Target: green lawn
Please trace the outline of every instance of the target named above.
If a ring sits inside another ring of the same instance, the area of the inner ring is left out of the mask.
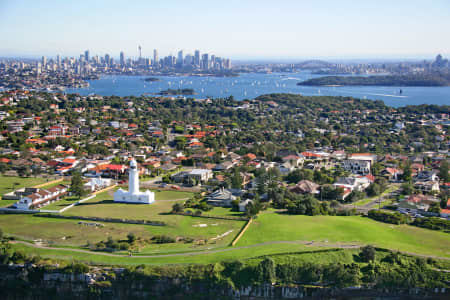
[[[383,223],[359,216],[346,217],[330,216],[303,216],[285,215],[274,213],[261,213],[239,241],[236,246],[250,245],[274,241],[319,241],[332,244],[342,242],[360,244],[370,244],[385,248],[408,252],[445,257],[450,257],[450,235],[445,233],[406,225],[395,225]]]
[[[172,191],[167,191],[155,192],[155,202],[149,205],[141,204],[136,204],[114,203],[112,194],[115,192],[112,190],[98,194],[95,198],[76,206],[64,212],[64,215],[87,216],[133,219],[140,219],[164,221],[170,225],[175,218],[176,220],[178,216],[167,216],[166,214],[170,212],[174,204],[188,198],[192,196],[192,193]]]
[[[22,214],[8,214],[6,215],[0,215],[0,227],[4,233],[15,236],[22,239],[29,240],[42,239],[43,241],[53,245],[84,247],[88,241],[95,243],[106,240],[110,235],[115,239],[126,239],[128,232],[133,232],[136,236],[144,238],[150,238],[155,235],[168,235],[174,237],[189,237],[196,240],[203,239],[208,239],[208,244],[200,246],[193,244],[176,243],[164,245],[152,245],[142,250],[145,253],[155,253],[183,251],[192,251],[215,247],[220,247],[228,245],[245,223],[241,221],[219,220],[199,218],[187,216],[165,216],[168,218],[172,218],[176,217],[176,222],[172,222],[170,226],[155,226],[99,222],[105,227],[99,227],[87,226],[78,224],[79,220],[73,220],[49,218],[45,218]],[[216,237],[230,231],[232,231],[223,237]]]
[[[76,202],[81,199],[77,196],[66,196],[68,197],[64,197],[63,199],[49,205],[44,206],[42,209],[47,210],[60,210],[67,206],[72,204]]]
[[[88,240],[93,243],[106,240],[109,235],[116,239],[125,239],[128,232],[133,232],[138,236],[149,238],[155,235],[168,235],[174,237],[188,237],[198,240],[209,239],[208,243],[203,246],[179,243],[167,245],[157,245],[143,249],[143,253],[159,253],[165,251],[188,251],[228,245],[244,225],[244,221],[222,220],[168,214],[175,203],[182,202],[193,194],[184,192],[168,191],[156,192],[156,202],[150,205],[114,203],[112,197],[113,189],[99,194],[94,198],[79,205],[75,206],[63,213],[63,215],[152,220],[165,222],[168,226],[154,226],[100,222],[106,226],[101,228],[78,225],[78,220],[57,219],[36,217],[29,215],[0,215],[0,227],[6,233],[30,240],[39,238],[56,245],[84,246]],[[50,209],[58,210],[75,201],[68,198],[44,207]]]
[[[17,202],[17,200],[0,200],[0,208],[3,208],[8,207]]]
[[[46,178],[36,177],[29,177],[25,178],[12,176],[0,176],[0,195],[13,191],[13,188],[14,187],[14,189],[18,189],[24,187],[32,187],[46,182]],[[12,185],[15,183],[19,183],[16,187]]]
[[[170,256],[160,255],[153,257],[144,257],[137,255],[133,255],[133,257],[109,256],[105,256],[91,253],[81,253],[73,251],[53,250],[35,248],[25,245],[17,244],[12,247],[25,251],[30,254],[57,259],[62,259],[71,261],[75,260],[100,264],[130,265],[149,264],[159,265],[166,264],[205,264],[237,259],[246,259],[266,255],[282,253],[288,253],[315,250],[318,248],[302,245],[288,244],[266,245],[255,247],[238,249],[229,247],[225,249],[220,249],[225,251],[209,253],[203,253],[195,255],[184,255]]]

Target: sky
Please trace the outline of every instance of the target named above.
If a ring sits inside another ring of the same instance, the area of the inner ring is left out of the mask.
[[[339,59],[362,58],[432,58],[440,52],[445,56],[450,54],[450,0],[308,0],[208,0],[149,0],[145,1],[133,0],[77,0],[0,0],[0,56],[38,57],[44,55],[51,57],[60,54],[64,56],[77,56],[88,48],[91,55],[103,55],[107,53],[117,58],[122,50],[127,56],[138,57],[138,45],[142,46],[143,57],[151,56],[155,47],[161,55],[175,54],[182,48],[185,54],[192,53],[196,50],[234,59],[272,59],[281,60],[315,58],[334,58]]]

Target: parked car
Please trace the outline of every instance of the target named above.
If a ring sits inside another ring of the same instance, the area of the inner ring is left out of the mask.
[[[171,188],[176,190],[180,190],[180,187],[175,185],[172,185]]]

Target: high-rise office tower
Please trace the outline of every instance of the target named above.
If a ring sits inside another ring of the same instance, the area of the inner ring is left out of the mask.
[[[211,68],[214,69],[215,69],[216,58],[215,55],[211,55],[210,64]]]
[[[183,65],[183,50],[180,50],[178,53],[177,63],[175,64],[179,67],[182,67]]]
[[[88,63],[90,58],[89,55],[89,50],[86,50],[84,55],[86,63],[87,61]]]
[[[195,50],[195,52],[194,63],[196,67],[200,67],[200,52],[199,50]]]
[[[125,65],[125,56],[123,51],[121,51],[120,54],[120,65],[123,66]]]
[[[142,50],[141,45],[138,45],[139,54],[139,58],[138,63],[141,64],[142,64]]]
[[[56,61],[57,59],[57,63],[58,69],[61,65],[61,58],[59,54],[58,53],[57,57]]]
[[[189,66],[191,66],[193,64],[194,58],[191,54],[187,54],[185,57],[184,61],[184,65]]]
[[[202,69],[207,70],[209,69],[209,55],[207,54],[203,54],[202,57]]]
[[[105,56],[104,60],[106,65],[109,65],[110,61],[110,55],[109,54],[105,54]]]
[[[153,54],[153,61],[156,68],[159,64],[159,60],[158,53],[157,49],[154,49]]]
[[[42,58],[41,63],[43,68],[45,68],[47,64],[47,60],[46,56],[42,56]]]

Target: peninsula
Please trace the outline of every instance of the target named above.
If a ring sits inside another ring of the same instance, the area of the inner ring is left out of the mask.
[[[362,77],[350,76],[327,76],[309,79],[305,81],[297,83],[297,85],[310,86],[420,86],[424,87],[429,86],[450,86],[450,74],[428,73],[422,73],[420,74],[394,75],[386,75]]]
[[[194,95],[195,93],[196,92],[192,89],[186,88],[182,88],[184,89],[170,89],[164,90],[159,92],[158,95]]]

